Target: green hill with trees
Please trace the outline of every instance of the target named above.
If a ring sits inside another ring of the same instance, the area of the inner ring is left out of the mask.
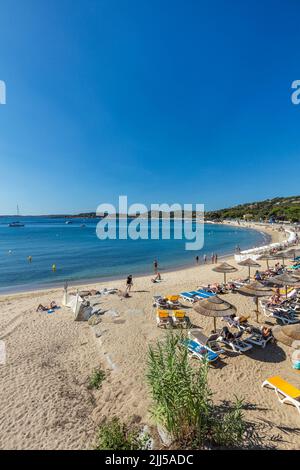
[[[242,219],[259,221],[260,220],[268,220],[271,218],[274,220],[279,221],[300,222],[300,196],[293,196],[289,197],[279,197],[258,202],[253,202],[239,205],[229,208],[206,212],[205,215],[206,219],[214,220],[229,219]]]

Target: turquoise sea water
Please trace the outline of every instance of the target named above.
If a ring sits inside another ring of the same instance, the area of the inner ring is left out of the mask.
[[[71,224],[65,224],[65,219],[57,218],[22,217],[21,220],[25,227],[19,228],[11,228],[7,225],[13,219],[0,217],[0,292],[16,291],[61,284],[65,281],[82,281],[115,277],[124,277],[129,274],[136,275],[144,274],[153,272],[153,260],[157,259],[159,263],[159,268],[161,272],[177,267],[195,264],[195,256],[199,255],[201,262],[204,252],[209,258],[213,252],[222,255],[233,253],[237,245],[244,249],[267,243],[267,237],[262,233],[253,230],[222,225],[207,224],[204,229],[205,241],[204,248],[198,252],[185,250],[185,240],[98,240],[96,233],[96,220],[73,219]],[[54,263],[57,268],[55,273],[51,268]],[[28,255],[33,258],[30,264],[27,259]]]

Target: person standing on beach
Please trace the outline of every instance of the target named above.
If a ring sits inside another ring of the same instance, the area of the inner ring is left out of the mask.
[[[218,256],[219,255],[215,254],[215,262],[217,265]]]
[[[156,259],[155,259],[153,264],[154,266],[154,274],[157,274],[158,268],[158,263]]]
[[[212,253],[211,258],[211,262],[213,265],[214,261],[214,253]]]
[[[126,284],[126,293],[129,293],[133,285],[133,282],[132,275],[130,275],[127,277]]]
[[[205,254],[204,253],[203,258],[204,264],[206,264],[207,260],[207,255]]]
[[[198,266],[199,262],[199,257],[197,254],[196,259],[196,263]]]

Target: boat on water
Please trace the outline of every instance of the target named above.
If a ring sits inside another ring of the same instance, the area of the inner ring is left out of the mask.
[[[64,223],[67,224],[72,224],[72,221],[70,220],[68,220]]]
[[[17,220],[17,221],[12,222],[7,226],[14,228],[23,227],[26,225],[24,224]],[[17,214],[18,218],[20,216],[19,212],[19,208],[17,204]]]

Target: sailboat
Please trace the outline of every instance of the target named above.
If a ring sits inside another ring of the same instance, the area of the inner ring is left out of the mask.
[[[13,221],[15,222],[11,222],[9,225],[9,227],[16,227],[14,228],[20,227],[24,227],[24,223],[23,225],[20,221]],[[17,215],[19,218],[19,208],[17,204]]]

